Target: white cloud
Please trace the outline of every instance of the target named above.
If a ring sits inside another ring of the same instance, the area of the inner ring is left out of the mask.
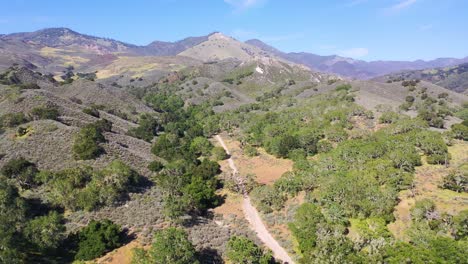
[[[338,55],[346,57],[356,58],[360,58],[365,56],[369,54],[369,50],[366,48],[352,48],[350,49],[342,50],[338,51]]]
[[[258,6],[266,2],[266,0],[224,0],[224,2],[232,6],[237,9],[241,10],[246,9],[253,7]]]
[[[398,11],[409,7],[415,4],[420,0],[404,0],[392,5],[389,9],[389,10]]]

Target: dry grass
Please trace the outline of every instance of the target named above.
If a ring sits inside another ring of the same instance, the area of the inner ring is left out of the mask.
[[[215,214],[224,216],[222,217],[226,218],[230,217],[235,216],[239,218],[243,218],[244,216],[242,208],[242,199],[243,199],[242,195],[232,192],[226,190],[222,190],[218,193],[225,198],[224,202],[221,206],[217,207],[213,210]]]
[[[100,79],[122,74],[127,73],[131,73],[133,78],[137,78],[143,76],[145,72],[156,70],[173,71],[181,70],[183,67],[174,60],[170,58],[154,57],[130,57],[122,56],[108,65],[104,68],[98,71],[97,76]]]
[[[40,53],[42,56],[49,57],[56,59],[60,59],[63,61],[63,65],[79,66],[80,65],[89,62],[89,59],[77,56],[70,55],[68,51],[61,49],[54,48],[50,47],[45,47],[40,50]]]
[[[414,187],[412,190],[407,190],[400,192],[399,196],[400,202],[395,208],[394,214],[396,221],[388,225],[389,229],[396,238],[406,240],[405,231],[410,227],[411,223],[410,211],[416,201],[427,198],[435,202],[438,211],[454,215],[458,214],[461,211],[468,209],[468,193],[458,193],[453,191],[442,189],[439,186],[444,176],[448,174],[453,168],[457,168],[462,164],[468,162],[468,142],[457,141],[453,146],[449,147],[449,152],[452,156],[451,165],[447,168],[441,165],[429,165],[423,159],[423,166],[416,168]]]
[[[130,264],[132,260],[133,254],[133,249],[138,248],[143,248],[143,246],[136,240],[135,240],[131,242],[106,254],[106,255],[100,258],[95,261],[99,264]]]
[[[249,157],[243,154],[239,141],[235,140],[227,135],[223,135],[223,138],[241,175],[254,174],[258,183],[271,185],[285,173],[292,170],[293,164],[291,160],[277,158],[267,153],[262,149],[258,150],[259,155],[254,157]]]

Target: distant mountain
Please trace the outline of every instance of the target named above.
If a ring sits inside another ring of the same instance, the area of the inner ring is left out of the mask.
[[[247,61],[256,60],[275,57],[276,56],[255,46],[244,43],[221,33],[215,33],[210,35],[206,41],[202,42],[197,45],[187,49],[177,55],[191,57],[203,61],[210,61],[234,58],[243,61]]]
[[[194,37],[189,37],[179,41],[173,42],[155,41],[146,46],[141,48],[150,54],[156,56],[174,56],[184,51],[185,50],[197,45],[208,40],[211,35],[216,33],[212,33],[206,36]]]
[[[138,46],[107,38],[91,36],[79,33],[67,28],[48,28],[32,32],[16,33],[5,35],[0,35],[0,40],[11,43],[18,42],[32,45],[56,48],[79,48],[93,52],[104,54],[118,52],[122,52],[137,55],[162,56],[174,56],[183,51],[207,40],[210,35],[198,37],[191,37],[175,42],[171,42],[155,41],[145,46]]]
[[[6,68],[15,63],[43,68],[48,71],[61,71],[64,64],[85,68],[108,64],[120,56],[182,56],[204,62],[228,59],[236,59],[242,61],[250,61],[254,60],[269,63],[301,64],[317,71],[358,79],[369,79],[404,70],[416,70],[454,66],[468,62],[468,57],[463,59],[443,58],[430,61],[373,61],[369,62],[347,58],[335,55],[323,56],[305,52],[293,53],[285,53],[257,39],[242,42],[218,32],[212,33],[206,36],[190,37],[174,42],[155,41],[147,45],[139,46],[111,39],[98,37],[82,34],[67,28],[49,28],[32,32],[16,33],[4,35],[0,35],[0,68]]]
[[[430,68],[446,67],[468,62],[468,56],[462,59],[448,58],[441,58],[429,61],[418,60],[416,61],[373,61],[369,62],[347,58],[335,55],[323,56],[305,52],[295,53],[285,53],[280,51],[257,39],[256,39],[246,41],[246,43],[256,46],[265,51],[271,52],[287,60],[305,65],[313,69],[320,71],[337,74],[345,77],[361,79],[368,79],[403,70],[418,70]]]
[[[400,72],[383,76],[375,79],[378,81],[391,82],[397,82],[399,81],[416,79],[420,80],[424,80],[456,92],[463,93],[468,93],[468,62],[460,65],[449,67],[438,68],[421,70],[407,71]]]
[[[49,28],[32,32],[15,33],[1,36],[2,40],[11,42],[16,41],[23,42],[29,44],[58,48],[65,47],[74,46],[96,51],[101,53],[120,52],[128,51],[137,47],[136,45],[129,44],[111,39],[95,37],[79,33],[67,28]]]

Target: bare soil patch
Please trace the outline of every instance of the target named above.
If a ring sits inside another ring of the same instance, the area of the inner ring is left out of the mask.
[[[267,153],[262,148],[258,149],[258,156],[253,157],[249,157],[243,154],[243,150],[241,149],[240,142],[232,138],[223,133],[222,137],[231,153],[232,157],[238,168],[241,175],[254,174],[258,183],[271,185],[286,172],[292,170],[293,164],[291,160],[277,158]]]

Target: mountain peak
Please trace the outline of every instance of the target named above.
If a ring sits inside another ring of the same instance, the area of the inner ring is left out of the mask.
[[[233,40],[233,38],[226,35],[220,32],[215,32],[209,35],[209,37],[210,40],[216,40],[214,39],[225,40]]]

